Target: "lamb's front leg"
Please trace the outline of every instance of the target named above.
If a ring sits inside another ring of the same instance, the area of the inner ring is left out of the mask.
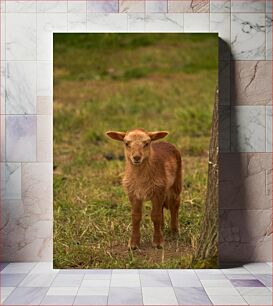
[[[154,247],[161,248],[163,247],[163,239],[162,226],[163,212],[162,208],[164,200],[163,202],[160,198],[161,197],[156,197],[152,199],[152,205],[151,218],[154,225],[153,244]]]
[[[135,249],[139,247],[140,247],[140,225],[142,217],[142,209],[143,203],[142,201],[132,197],[129,197],[130,201],[132,205],[132,231],[131,238],[129,241],[128,247],[131,249]]]

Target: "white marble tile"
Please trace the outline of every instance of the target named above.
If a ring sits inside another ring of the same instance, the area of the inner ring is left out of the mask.
[[[145,1],[133,0],[120,0],[119,3],[119,12],[122,13],[144,13],[145,9]]]
[[[77,294],[79,296],[107,296],[109,292],[109,286],[104,286],[106,287],[80,287]]]
[[[68,13],[86,13],[87,9],[87,2],[86,0],[80,1],[82,0],[74,0],[70,1],[70,0],[68,2]]]
[[[261,14],[259,13],[255,14],[239,13],[235,13],[231,15],[231,49],[234,59],[241,60],[254,60],[265,59],[265,45],[266,41],[265,36],[265,14]]]
[[[15,288],[16,287],[2,287],[0,288],[1,290],[1,295],[0,293],[1,299],[1,303],[5,302],[4,301],[10,294]]]
[[[81,286],[84,287],[109,287],[110,285],[110,279],[91,279],[87,280],[85,278],[82,282]]]
[[[49,115],[53,113],[53,96],[37,96],[37,114],[44,115]]]
[[[272,60],[272,13],[267,13],[266,16],[266,60]]]
[[[0,10],[3,14],[6,10],[6,0],[2,0],[1,2],[0,0]]]
[[[52,183],[53,167],[51,163],[41,162],[43,163],[26,163],[22,164],[22,196],[24,200],[24,205],[25,213],[31,215],[35,215],[39,217],[38,221],[39,220],[52,220],[52,196],[53,198],[52,189]]]
[[[118,5],[118,0],[92,0],[87,2],[87,11],[91,13],[118,13],[119,3]]]
[[[168,1],[164,0],[157,0],[159,1],[154,0],[150,0],[145,2],[146,4],[146,12],[149,13],[167,13],[168,7]]]
[[[227,286],[225,285],[224,287],[218,286],[219,287],[215,286],[207,287],[209,286],[204,287],[205,290],[209,297],[212,296],[231,296],[233,295],[238,296],[240,295],[237,290],[233,287],[231,286]]]
[[[4,171],[5,175],[5,185],[4,198],[7,199],[21,199],[21,164],[19,163],[7,163],[6,162]]]
[[[248,305],[244,299],[240,296],[234,295],[210,295],[209,297],[213,304],[214,305]]]
[[[79,287],[50,287],[47,293],[47,295],[55,295],[53,296],[63,295],[67,296],[69,295],[73,295],[73,296],[77,294],[78,288]]]
[[[110,286],[113,287],[139,287],[140,285],[140,278],[138,274],[112,274],[111,282]]]
[[[37,2],[35,1],[27,1],[29,0],[23,1],[12,1],[10,0],[6,2],[6,12],[9,13],[18,13],[16,12],[25,13],[31,13],[36,12],[36,6]]]
[[[88,13],[87,16],[87,29],[88,31],[97,32],[127,32],[127,14],[103,13]]]
[[[53,281],[56,276],[56,273],[50,273],[46,274],[28,274],[20,284],[19,287],[50,287]]]
[[[198,33],[205,32],[209,32],[210,25],[209,20],[209,14],[205,13],[186,13],[188,14],[184,14],[184,31],[187,32],[200,32]]]
[[[145,30],[145,20],[144,13],[128,13],[128,31],[131,32],[144,32]]]
[[[244,275],[248,275],[251,273],[248,270],[243,267],[238,267],[234,268],[222,269],[222,272],[226,275],[238,275],[242,274]]]
[[[231,113],[231,148],[232,152],[265,152],[265,107],[261,106],[239,106],[237,107],[233,107]]]
[[[37,96],[52,96],[53,94],[53,67],[52,63],[48,61],[37,61]]]
[[[1,122],[0,120],[0,127],[1,129],[0,134],[1,132],[0,137],[1,137],[0,142],[0,161],[2,162],[6,160],[6,156],[5,143],[5,137],[6,139],[5,134],[6,134],[5,131],[5,117],[6,116],[2,115],[0,117]]]
[[[6,117],[6,160],[9,162],[15,162],[36,161],[36,116],[10,115]]]
[[[37,118],[37,161],[41,161],[46,162],[52,161],[53,157],[53,118],[52,116],[44,115],[38,115]]]
[[[210,0],[210,12],[215,13],[213,12],[225,13],[229,13],[231,9],[231,4],[230,0]]]
[[[243,265],[243,267],[249,271],[250,273],[255,274],[272,274],[272,270],[270,266],[263,262],[254,262],[252,263],[251,263]]]
[[[57,1],[50,0],[48,1],[44,0],[42,1],[37,1],[37,12],[42,13],[50,12],[51,13],[56,13],[67,12],[67,0],[55,0]]]
[[[266,0],[266,12],[272,13],[272,0]]]
[[[36,63],[31,61],[32,62],[6,62],[6,89],[5,93],[6,99],[6,114],[36,114]]]
[[[0,53],[1,51],[0,58],[1,60],[5,60],[6,58],[6,14],[1,12],[0,18],[1,18],[0,22],[1,28],[1,40]],[[2,67],[2,64],[1,65]]]
[[[266,0],[231,0],[231,12],[237,12],[256,13],[261,13],[265,12],[266,6]]]
[[[271,291],[268,288],[264,287],[236,287],[236,288],[242,296],[249,296],[254,295],[258,296],[265,295],[272,295]]]
[[[36,60],[36,13],[6,13],[6,60]]]
[[[30,272],[30,274],[46,274],[51,273],[49,274],[55,273],[56,275],[59,271],[59,269],[53,269],[53,263],[51,262],[40,262],[35,265],[35,266]]]
[[[256,296],[244,296],[244,298],[249,305],[272,305],[272,296],[268,296],[258,295]]]
[[[201,280],[201,282],[204,288],[209,287],[221,287],[232,288],[233,286],[229,280],[223,279],[217,279],[215,280],[212,279],[208,280]]]
[[[230,44],[230,14],[228,13],[211,13],[210,16],[210,32],[217,33],[218,33],[218,36],[228,44]]]
[[[6,110],[5,104],[6,104],[5,94],[6,80],[6,69],[5,62],[1,61],[0,66],[1,64],[0,70],[1,84],[0,91],[1,89],[0,98],[0,114],[5,114]]]
[[[183,32],[183,23],[184,19],[183,17],[184,15],[180,13],[166,13],[168,14],[160,13],[154,14],[150,13],[152,14],[146,14],[145,17],[145,31],[148,32]]]
[[[81,285],[84,274],[83,273],[81,274],[70,274],[72,275],[64,274],[58,274],[54,280],[51,286],[54,287],[78,287]]]
[[[53,37],[52,32],[63,32],[67,31],[67,13],[42,13],[38,14],[37,27],[37,60],[52,61],[53,52],[52,51],[52,45],[53,47],[52,41]]]
[[[272,106],[266,106],[266,152],[272,152]]]
[[[178,305],[178,304],[174,291],[172,287],[142,287],[143,301],[145,306],[146,305]]]
[[[68,14],[68,31],[79,32],[85,32],[87,28],[87,20],[86,13],[71,13],[73,14]]]

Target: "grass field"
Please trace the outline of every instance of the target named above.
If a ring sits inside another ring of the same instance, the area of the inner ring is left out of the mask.
[[[163,268],[212,267],[215,263],[214,258],[207,262],[192,262],[192,256],[198,237],[206,190],[209,139],[214,95],[218,74],[218,60],[217,35],[211,34],[54,34],[54,268]],[[181,152],[184,165],[183,173],[184,179],[180,213],[180,237],[172,237],[168,231],[169,215],[165,212],[165,245],[163,250],[153,249],[151,245],[152,225],[150,218],[151,206],[149,202],[145,203],[142,226],[142,249],[131,252],[126,249],[130,233],[130,204],[120,184],[124,167],[123,149],[121,144],[107,139],[104,135],[105,130],[118,130],[125,131],[135,127],[142,127],[148,130],[168,130],[170,133],[166,140],[176,145]]]

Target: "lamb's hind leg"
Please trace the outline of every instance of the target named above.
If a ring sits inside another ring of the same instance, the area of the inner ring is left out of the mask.
[[[170,228],[172,233],[178,233],[179,231],[179,223],[178,219],[179,215],[180,197],[181,196],[174,196],[170,199],[169,206],[169,207],[171,215]]]

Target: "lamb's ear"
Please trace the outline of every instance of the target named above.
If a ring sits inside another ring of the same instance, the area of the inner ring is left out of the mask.
[[[166,131],[157,131],[153,132],[148,132],[148,134],[152,141],[155,140],[157,140],[163,138],[168,135],[168,132]]]
[[[124,138],[126,134],[125,132],[108,131],[107,131],[105,134],[110,138],[115,140],[122,141],[123,141]]]

